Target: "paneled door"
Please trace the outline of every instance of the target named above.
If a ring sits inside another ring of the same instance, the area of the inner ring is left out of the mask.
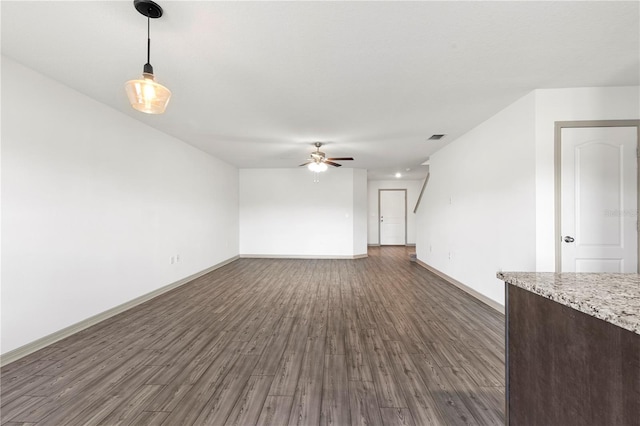
[[[379,225],[380,245],[406,245],[406,190],[401,190],[379,190]]]
[[[579,127],[561,129],[561,256],[562,272],[616,272],[637,273],[638,246],[637,211],[638,183],[637,160],[637,127]]]

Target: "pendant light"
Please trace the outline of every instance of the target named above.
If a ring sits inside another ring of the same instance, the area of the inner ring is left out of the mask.
[[[157,4],[150,0],[134,0],[134,6],[138,12],[147,17],[148,24],[147,53],[147,62],[144,66],[143,70],[142,79],[136,80],[131,80],[126,83],[125,88],[130,103],[133,108],[139,111],[150,114],[163,114],[171,96],[171,91],[155,81],[152,65],[150,63],[150,18],[160,18],[163,13],[162,8]]]

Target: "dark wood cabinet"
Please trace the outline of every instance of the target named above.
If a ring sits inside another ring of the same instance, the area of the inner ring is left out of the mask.
[[[523,289],[506,284],[507,382],[507,423],[511,426],[590,426],[640,425],[640,335]]]

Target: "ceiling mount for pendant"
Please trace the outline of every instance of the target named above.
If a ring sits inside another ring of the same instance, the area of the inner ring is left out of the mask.
[[[150,0],[134,0],[134,6],[138,12],[147,17],[155,19],[161,17],[163,13],[162,8],[156,3]]]

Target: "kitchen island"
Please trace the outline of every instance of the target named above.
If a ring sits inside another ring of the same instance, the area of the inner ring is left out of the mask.
[[[513,426],[542,425],[640,425],[640,274],[572,273],[534,273],[500,272],[497,277],[506,282],[506,365],[507,423]]]

